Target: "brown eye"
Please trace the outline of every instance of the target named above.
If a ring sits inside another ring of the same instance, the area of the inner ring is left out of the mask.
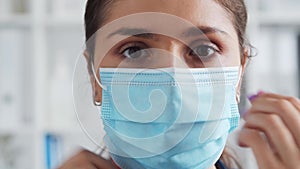
[[[129,47],[125,49],[122,53],[122,56],[123,54],[126,58],[133,59],[141,58],[147,56],[147,52],[143,49],[142,48],[137,46],[132,46],[134,47]]]
[[[217,51],[216,49],[210,46],[206,45],[201,45],[197,47],[192,50],[190,54],[191,55],[194,57],[196,57],[200,59],[208,59],[214,55]]]

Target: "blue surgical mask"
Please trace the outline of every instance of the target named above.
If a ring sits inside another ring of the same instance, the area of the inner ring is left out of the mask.
[[[220,157],[224,148],[229,133],[238,126],[239,119],[239,115],[236,97],[236,87],[239,80],[239,67],[228,67],[226,68],[181,69],[177,68],[151,69],[100,68],[100,79],[102,84],[105,88],[102,92],[102,102],[101,115],[106,133],[104,141],[110,152],[112,158],[117,165],[123,169],[205,169],[211,167]]]

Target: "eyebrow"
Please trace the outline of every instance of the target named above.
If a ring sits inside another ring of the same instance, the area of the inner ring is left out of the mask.
[[[222,30],[215,27],[200,26],[198,27],[192,27],[182,34],[186,37],[188,37],[202,35],[214,33],[220,33],[225,35],[229,35],[230,34]]]
[[[146,29],[132,28],[120,28],[120,29],[108,35],[107,38],[109,38],[117,34],[121,35],[130,36],[130,35],[133,36],[142,38],[147,39],[154,39],[155,36],[157,36],[153,33],[148,33],[152,31],[150,31]]]
[[[117,34],[122,35],[129,36],[133,36],[146,39],[156,39],[154,38],[158,35],[157,34],[151,33],[146,33],[148,32],[152,32],[146,29],[134,28],[121,28],[116,31],[108,35],[107,38],[109,38]],[[189,37],[203,35],[214,33],[220,33],[225,35],[229,35],[228,33],[224,31],[214,27],[200,26],[198,27],[192,27],[187,30],[187,31],[182,33],[183,36],[185,37]]]

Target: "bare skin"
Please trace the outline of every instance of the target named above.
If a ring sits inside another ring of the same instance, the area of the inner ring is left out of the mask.
[[[158,12],[170,14],[186,20],[198,27],[213,27],[225,32],[224,34],[217,32],[205,34],[210,41],[209,45],[215,46],[216,50],[220,50],[220,55],[224,56],[226,57],[219,57],[224,67],[225,66],[237,66],[242,65],[244,71],[245,62],[241,64],[241,55],[248,56],[247,53],[241,54],[239,45],[238,36],[230,17],[229,16],[227,11],[214,1],[208,0],[191,0],[187,1],[177,0],[172,0],[172,2],[164,0],[139,0],[138,2],[135,0],[123,0],[121,1],[117,1],[113,6],[109,16],[105,23],[109,23],[119,18],[133,14],[143,12]],[[140,41],[148,45],[149,48],[155,48],[164,50],[176,56],[182,56],[186,46],[181,43],[177,40],[166,36],[157,35],[154,40],[132,37],[127,39],[128,42],[133,42]],[[118,48],[122,48],[121,43],[114,46],[102,60],[101,65],[95,65],[97,71],[99,67],[118,67],[119,63],[125,58],[117,57],[115,53],[119,53]],[[95,96],[95,101],[101,102],[102,92],[101,88],[96,83],[93,76],[91,76],[92,81],[96,95]],[[103,56],[103,51],[99,48],[95,48],[95,56]],[[104,44],[97,41],[95,46],[103,46]],[[85,53],[86,58],[89,58],[88,53]],[[96,72],[97,76],[100,72]],[[110,40],[105,40],[106,43]]]
[[[261,94],[252,101],[252,107],[245,117],[246,124],[241,132],[239,141],[241,146],[252,148],[257,159],[260,169],[267,169],[271,168],[278,169],[298,168],[300,165],[300,103],[299,99],[273,94]],[[227,33],[226,34],[212,33],[206,35],[210,41],[211,45],[219,49],[219,54],[223,56],[231,56],[230,58],[224,57],[222,63],[226,66],[241,66],[243,75],[246,61],[241,63],[241,56],[247,57],[247,49],[242,55],[240,52],[238,37],[233,25],[227,12],[218,4],[210,0],[190,0],[186,1],[178,0],[138,0],[122,0],[114,4],[111,11],[111,15],[107,19],[106,24],[121,17],[140,12],[161,12],[171,14],[187,20],[197,26],[202,27],[214,27]],[[105,160],[89,151],[84,150],[63,164],[59,169],[108,169],[119,168],[111,161]],[[182,56],[185,50],[186,46],[180,42],[167,36],[157,35],[155,40],[131,37],[126,40],[127,44],[138,41],[141,41],[152,48],[158,48],[167,51],[175,56]],[[126,52],[121,53],[121,57],[116,57],[118,52],[120,56],[120,48],[123,48],[121,43],[112,48],[107,54],[102,61],[100,65],[95,65],[97,71],[99,67],[117,67],[125,56]],[[94,77],[91,74],[91,81],[95,95],[95,101],[101,102],[101,89],[97,84]],[[96,48],[95,55],[101,55],[101,51]],[[85,51],[85,57],[89,60],[89,54]],[[214,165],[209,169],[216,169]],[[99,71],[95,73],[99,76]],[[99,43],[95,46],[101,46]]]
[[[240,134],[239,142],[241,146],[247,147],[251,147],[256,157],[260,169],[274,168],[275,169],[282,169],[299,168],[300,162],[300,103],[299,99],[293,97],[289,97],[271,93],[261,93],[257,97],[251,100],[252,106],[245,116],[244,118],[246,122]]]

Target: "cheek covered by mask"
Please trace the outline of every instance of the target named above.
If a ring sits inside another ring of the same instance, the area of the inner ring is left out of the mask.
[[[178,68],[150,69],[100,68],[100,78],[102,85],[106,87],[102,92],[102,98],[101,117],[103,121],[106,134],[104,141],[110,152],[113,161],[122,169],[205,169],[213,166],[220,157],[224,148],[229,133],[235,129],[238,125],[240,119],[236,97],[236,87],[239,80],[239,67],[225,67],[221,68],[180,69]]]

